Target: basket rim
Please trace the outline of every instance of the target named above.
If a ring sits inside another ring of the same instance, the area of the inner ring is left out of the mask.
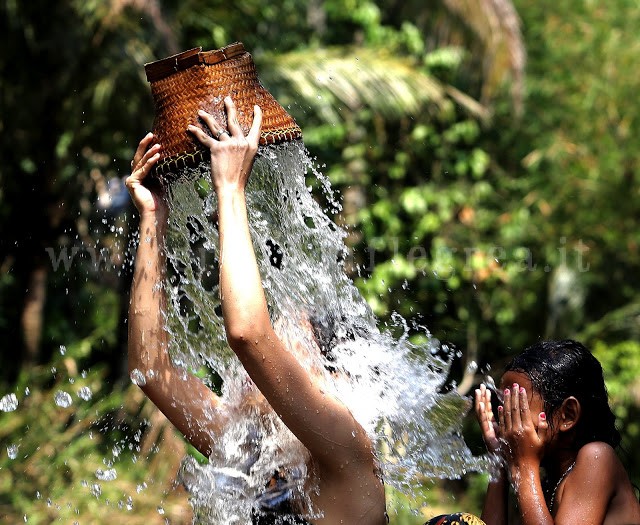
[[[168,77],[176,73],[201,64],[208,65],[214,65],[247,52],[246,51],[242,42],[234,42],[216,50],[202,51],[202,47],[198,47],[187,50],[156,61],[149,62],[144,64],[145,71],[148,82],[153,83]]]

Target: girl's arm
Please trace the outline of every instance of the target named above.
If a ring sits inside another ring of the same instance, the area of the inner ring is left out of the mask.
[[[219,399],[205,384],[182,368],[174,367],[168,352],[169,338],[165,328],[167,305],[165,290],[166,263],[164,249],[164,241],[167,223],[168,208],[163,195],[158,191],[152,191],[142,184],[159,158],[160,145],[150,146],[154,135],[148,134],[140,143],[132,163],[132,174],[126,179],[126,185],[140,214],[139,241],[130,296],[129,319],[128,365],[132,379],[187,439],[196,448],[206,456],[210,455],[214,439],[220,432],[225,421],[219,410]]]
[[[487,525],[507,525],[507,507],[508,491],[509,485],[507,472],[504,468],[500,468],[499,472],[496,477],[490,480],[487,488],[487,492],[485,496],[481,518]]]
[[[270,318],[249,230],[245,194],[245,188],[258,147],[261,122],[261,109],[255,105],[253,124],[246,139],[238,123],[235,106],[228,96],[225,100],[229,131],[219,125],[209,113],[199,112],[200,117],[210,129],[213,138],[194,125],[188,128],[211,153],[212,182],[218,197],[218,214],[220,241],[220,292],[226,332],[229,344],[254,382],[286,425],[308,449],[325,474],[344,474],[366,460],[370,465],[373,456],[370,442],[366,434],[345,406],[322,389],[276,336]]]

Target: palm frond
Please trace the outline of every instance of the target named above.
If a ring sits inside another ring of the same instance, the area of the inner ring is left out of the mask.
[[[511,76],[511,93],[517,113],[521,111],[524,92],[524,77],[526,61],[526,51],[521,30],[521,22],[513,3],[509,0],[442,0],[445,7],[468,27],[479,41],[482,55],[483,79],[481,100],[485,102],[491,99],[499,87],[507,77]]]
[[[488,118],[488,109],[470,97],[442,83],[427,74],[410,58],[391,54],[385,50],[366,48],[324,48],[257,57],[256,61],[261,72],[261,77],[267,86],[277,86],[281,100],[287,100],[313,110],[323,121],[336,123],[344,120],[345,114],[368,108],[386,118],[393,119],[426,111],[442,112],[453,100],[471,114],[481,118]]]

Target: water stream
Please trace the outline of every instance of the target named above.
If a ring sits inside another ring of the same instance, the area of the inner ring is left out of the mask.
[[[367,304],[343,269],[348,252],[344,243],[345,232],[329,218],[341,208],[328,180],[316,167],[301,141],[261,148],[247,190],[250,227],[272,319],[279,332],[309,344],[301,359],[305,367],[322,376],[326,384],[347,406],[369,434],[377,448],[385,483],[411,495],[418,476],[456,478],[466,472],[484,469],[483,459],[472,456],[461,435],[462,420],[468,409],[467,401],[453,390],[443,391],[451,357],[424,327],[426,345],[411,344],[403,318],[394,318],[402,336],[391,335],[399,331],[383,330]],[[260,408],[254,388],[226,343],[219,304],[217,255],[218,237],[215,221],[216,199],[208,184],[209,170],[205,165],[185,173],[170,188],[171,218],[168,244],[170,309],[167,322],[172,334],[171,354],[176,362],[197,370],[206,367],[221,386],[221,394],[232,421],[206,465],[190,457],[184,459],[179,477],[189,492],[197,520],[202,523],[249,523],[251,507],[275,468],[286,467],[293,490],[301,491],[307,473],[305,468],[306,450],[271,411],[266,413]],[[304,327],[311,318],[324,351],[319,353]]]

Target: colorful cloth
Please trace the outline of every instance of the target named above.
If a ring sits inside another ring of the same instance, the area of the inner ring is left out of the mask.
[[[474,515],[466,513],[455,513],[453,514],[439,515],[429,520],[425,525],[485,525],[485,523],[479,518]]]
[[[268,482],[262,495],[257,498],[252,510],[252,525],[270,525],[274,524],[283,525],[310,525],[309,522],[297,514],[295,508],[296,506],[295,501],[296,485],[289,482],[280,471],[276,471]]]

